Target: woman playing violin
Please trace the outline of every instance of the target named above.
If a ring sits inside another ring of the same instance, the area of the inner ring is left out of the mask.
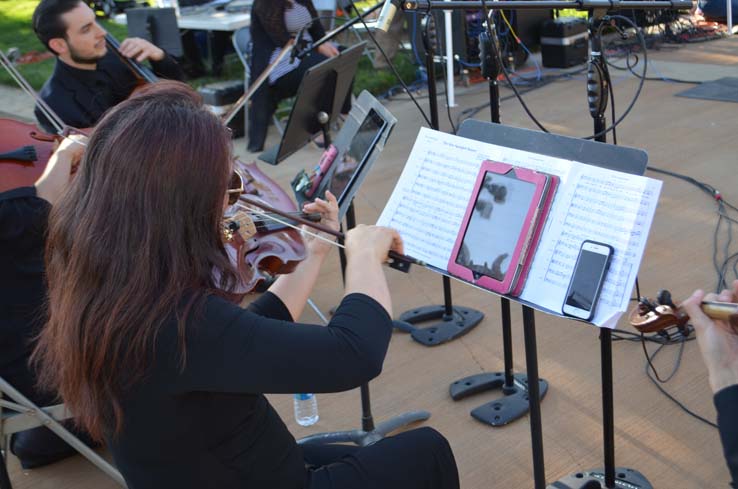
[[[381,265],[390,250],[402,253],[402,241],[394,229],[362,225],[349,232],[346,239],[347,265],[344,297],[327,327],[297,323],[330,247],[322,240],[307,241],[308,255],[292,274],[280,276],[268,290],[243,310],[224,298],[239,282],[219,236],[233,170],[228,131],[189,87],[172,81],[147,86],[106,114],[92,132],[81,168],[70,189],[50,216],[48,258],[50,318],[43,331],[36,353],[44,385],[57,390],[81,423],[95,438],[106,440],[130,489],[171,487],[186,488],[458,488],[458,473],[447,441],[429,427],[411,431],[347,453],[328,465],[306,468],[302,450],[263,394],[267,393],[332,392],[355,388],[380,373],[392,331],[390,295]],[[331,195],[306,206],[305,211],[322,214],[323,224],[337,229],[337,202]]]
[[[39,332],[44,321],[43,306],[46,296],[44,256],[45,238],[49,210],[58,200],[68,186],[72,166],[80,160],[83,146],[73,141],[84,139],[78,135],[73,138],[63,141],[54,153],[40,178],[31,186],[21,187],[0,193],[0,291],[0,376],[36,404],[43,406],[53,404],[56,396],[37,390],[35,374],[28,364],[34,345],[33,339]],[[11,438],[10,450],[20,459],[23,468],[38,467],[77,453],[53,433],[45,428],[37,428],[18,433]]]
[[[695,329],[701,352],[709,373],[710,384],[714,394],[714,401],[718,415],[718,424],[726,458],[732,479],[732,487],[738,489],[738,334],[727,321],[709,319],[701,307],[702,300],[738,303],[738,281],[734,281],[732,290],[723,290],[719,295],[713,294],[706,295],[700,290],[695,291],[691,297],[682,304],[682,308],[687,312]]]
[[[104,29],[97,23],[95,14],[85,1],[79,0],[42,0],[36,8],[33,17],[33,29],[39,39],[57,58],[53,74],[45,84],[39,94],[67,125],[78,128],[92,127],[105,111],[128,97],[139,82],[132,71],[112,52],[107,49]],[[120,44],[120,54],[137,62],[150,61],[155,71],[165,78],[182,80],[183,74],[176,61],[161,49],[145,40],[138,38],[128,38]],[[52,134],[56,132],[48,119],[37,107],[36,116],[42,129]]]

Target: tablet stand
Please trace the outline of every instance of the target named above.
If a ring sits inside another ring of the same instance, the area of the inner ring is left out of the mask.
[[[388,434],[404,426],[420,421],[424,421],[430,417],[430,413],[426,411],[410,411],[375,425],[371,409],[369,386],[368,383],[360,386],[362,416],[361,429],[326,433],[314,434],[298,440],[300,445],[338,443],[353,443],[360,446],[367,446],[383,438]],[[367,149],[364,163],[357,168],[357,173],[354,178],[355,183],[341,197],[339,204],[339,220],[345,216],[347,230],[356,226],[353,198],[358,187],[362,182],[388,137],[397,120],[367,92],[362,92],[352,110],[350,116],[359,113],[358,121],[362,121],[371,110],[377,111],[386,122],[385,133],[382,137],[374,140],[373,146]],[[350,119],[344,126],[335,141],[340,153],[347,151],[352,139],[345,137],[351,134]],[[342,277],[345,277],[345,271],[347,263],[346,256],[343,248],[339,248],[339,254]],[[360,122],[356,128],[358,132]]]

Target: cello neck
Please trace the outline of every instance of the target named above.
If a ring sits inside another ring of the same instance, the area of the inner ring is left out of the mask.
[[[148,68],[140,64],[135,60],[122,55],[120,51],[120,43],[107,31],[105,38],[107,46],[115,52],[141,82],[152,83],[156,82],[158,80],[155,74]]]

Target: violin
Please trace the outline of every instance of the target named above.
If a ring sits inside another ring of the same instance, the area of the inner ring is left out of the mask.
[[[642,333],[648,333],[659,332],[670,327],[675,326],[684,331],[690,318],[683,309],[675,305],[671,299],[671,295],[667,290],[663,290],[658,293],[656,302],[646,298],[642,298],[637,306],[630,314],[629,323]],[[704,313],[713,320],[723,320],[729,323],[738,335],[738,304],[734,303],[714,301],[702,301],[701,306]]]

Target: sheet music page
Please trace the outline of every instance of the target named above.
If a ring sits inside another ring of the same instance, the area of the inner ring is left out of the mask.
[[[568,183],[560,187],[543,233],[521,298],[545,308],[560,312],[581,243],[587,239],[610,244],[615,250],[592,322],[598,326],[614,328],[621,314],[628,309],[630,297],[657,204],[662,182],[657,180],[573,162]]]
[[[560,183],[523,291],[520,298],[559,315],[581,242],[587,239],[610,244],[615,250],[593,321],[598,326],[615,327],[617,320],[627,307],[661,189],[661,182],[649,178],[617,172],[561,159],[467,139],[422,127],[401,176],[376,224],[398,228],[405,244],[405,253],[437,268],[446,269],[481,163],[486,159],[528,168],[559,176]]]

